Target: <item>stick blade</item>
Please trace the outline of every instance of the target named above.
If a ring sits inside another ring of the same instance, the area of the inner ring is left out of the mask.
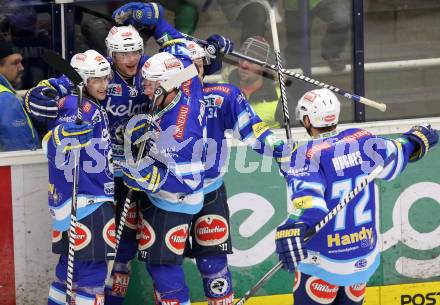
[[[82,78],[81,77],[78,73],[68,62],[55,52],[51,50],[45,50],[42,57],[45,62],[59,72],[65,75],[76,85],[80,84],[82,82]]]

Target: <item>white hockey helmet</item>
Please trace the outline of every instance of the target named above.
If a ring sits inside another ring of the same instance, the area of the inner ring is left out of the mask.
[[[302,96],[298,102],[296,109],[296,119],[303,123],[304,116],[308,116],[312,126],[316,128],[333,126],[338,124],[340,109],[340,102],[333,92],[328,89],[318,89],[309,91]]]
[[[142,38],[137,31],[132,25],[126,26],[112,27],[107,36],[105,41],[107,48],[108,54],[111,58],[113,52],[129,52],[133,51],[142,50],[142,54],[144,47],[144,43]]]
[[[87,80],[92,77],[102,77],[111,75],[112,71],[109,62],[100,54],[94,50],[88,50],[83,53],[78,53],[73,56],[71,60],[70,65],[76,70],[83,80],[85,84],[87,84]]]
[[[206,55],[204,48],[201,47],[201,46],[194,42],[189,40],[186,40],[185,43],[186,47],[190,53],[190,56],[191,60],[202,59],[204,59]]]
[[[155,81],[165,81],[175,75],[180,71],[184,69],[183,63],[177,58],[171,54],[167,52],[161,52],[154,55],[147,60],[143,66],[141,70],[142,75],[144,79]]]

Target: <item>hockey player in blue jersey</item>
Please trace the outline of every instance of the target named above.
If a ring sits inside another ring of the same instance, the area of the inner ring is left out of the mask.
[[[145,195],[142,205],[139,247],[139,259],[147,262],[147,269],[152,278],[158,299],[161,304],[190,305],[188,288],[185,282],[182,266],[183,256],[192,216],[203,207],[203,195],[204,164],[206,149],[206,120],[201,83],[197,77],[193,77],[158,101],[159,109],[152,117],[153,123],[148,133],[149,149],[139,168],[126,164],[124,180],[127,186]],[[191,64],[189,58],[181,60],[166,52],[161,52],[151,57],[142,68],[146,94],[152,97],[155,88],[180,72],[184,66]],[[126,133],[133,143],[137,142],[145,132],[146,116],[134,116],[127,125]]]
[[[292,272],[297,268],[294,286],[294,299],[300,304],[308,305],[327,304],[359,305],[363,303],[367,282],[379,265],[380,259],[376,218],[375,195],[375,188],[372,182],[342,210],[320,231],[304,246],[304,233],[323,219],[330,210],[357,185],[358,181],[368,175],[377,164],[382,164],[392,153],[396,157],[377,177],[388,181],[397,177],[405,168],[408,162],[417,162],[438,142],[438,133],[428,125],[415,126],[395,140],[375,136],[366,130],[353,128],[342,131],[336,130],[340,111],[340,104],[336,96],[326,88],[307,92],[299,101],[296,110],[297,118],[313,139],[296,150],[293,155],[286,177],[291,195],[291,212],[286,222],[277,228],[276,241],[276,251],[285,268]]]
[[[107,270],[107,260],[114,251],[115,239],[115,227],[113,207],[114,187],[111,159],[111,145],[107,115],[101,103],[105,99],[107,87],[112,73],[110,65],[106,59],[93,49],[73,56],[71,64],[82,78],[85,85],[85,95],[81,103],[83,123],[79,124],[75,123],[78,109],[78,96],[69,94],[58,102],[58,117],[49,122],[49,131],[42,142],[48,159],[49,175],[49,207],[53,225],[53,252],[61,255],[56,268],[56,278],[50,287],[48,305],[66,304],[66,291],[68,236],[72,199],[73,177],[73,150],[80,150],[77,192],[77,221],[73,274],[73,279],[75,294],[75,304],[84,305],[104,304],[104,287]]]
[[[235,138],[245,142],[258,153],[276,157],[278,160],[283,156],[284,142],[276,138],[267,125],[256,114],[238,87],[230,84],[217,84],[203,83],[204,100],[207,113],[207,124],[208,146],[204,185],[204,208],[193,217],[191,231],[192,240],[191,245],[187,245],[187,256],[195,257],[197,266],[202,278],[204,291],[210,305],[226,305],[233,304],[233,289],[231,273],[228,268],[227,254],[231,254],[232,250],[226,188],[222,178],[225,173],[225,165],[228,158],[228,148],[225,133],[230,133]],[[190,52],[192,61],[199,67],[199,76],[202,81],[204,76],[203,62],[208,59],[204,49],[195,43],[188,41],[187,48]],[[285,156],[290,155],[286,149]]]

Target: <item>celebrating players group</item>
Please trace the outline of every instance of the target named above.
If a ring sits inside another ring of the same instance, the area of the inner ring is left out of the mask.
[[[84,95],[79,102],[77,87],[65,76],[44,80],[26,93],[24,100],[26,110],[34,121],[46,127],[48,132],[43,140],[43,147],[49,162],[49,208],[53,225],[53,252],[60,255],[54,280],[50,286],[48,304],[66,304],[66,298],[76,305],[123,304],[130,278],[130,263],[136,255],[144,263],[153,283],[156,305],[189,305],[191,300],[182,267],[184,257],[195,258],[209,305],[233,304],[233,282],[227,259],[232,250],[226,188],[223,180],[228,154],[225,132],[243,141],[258,153],[274,158],[286,180],[291,200],[289,217],[276,229],[276,250],[285,270],[295,271],[294,298],[297,304],[363,304],[366,283],[380,263],[375,216],[374,187],[371,183],[340,213],[305,245],[305,233],[321,221],[332,208],[378,165],[385,165],[378,178],[392,180],[411,162],[419,161],[438,141],[438,133],[427,124],[414,127],[395,140],[378,137],[363,129],[336,130],[341,106],[337,97],[327,89],[307,91],[298,102],[295,115],[312,139],[301,146],[278,139],[254,111],[243,93],[235,85],[204,83],[204,76],[221,70],[223,56],[233,51],[233,43],[221,35],[212,35],[207,39],[211,52],[192,41],[188,41],[165,20],[163,9],[158,3],[127,3],[112,14],[118,26],[112,27],[106,39],[108,57],[93,50],[73,55],[70,64],[81,76],[85,89]],[[141,28],[154,37],[161,51],[151,57],[144,54],[144,41],[138,33]],[[73,254],[68,251],[72,203],[76,208],[75,244]],[[69,278],[73,280],[73,288],[67,286]],[[122,232],[117,230],[120,221],[123,225]]]

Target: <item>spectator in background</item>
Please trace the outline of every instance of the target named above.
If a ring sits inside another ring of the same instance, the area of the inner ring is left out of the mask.
[[[38,135],[31,121],[27,115],[20,100],[15,95],[15,91],[13,86],[19,86],[21,82],[21,78],[23,74],[24,68],[22,64],[22,55],[16,52],[12,43],[3,40],[0,44],[0,134],[0,151],[10,151],[17,150],[36,149],[39,145],[39,140]]]
[[[254,109],[262,120],[268,124],[270,128],[280,128],[282,120],[282,109],[279,100],[280,95],[277,83],[268,78],[263,77],[263,67],[245,60],[239,60],[239,67],[231,72],[229,78],[229,82],[238,86],[242,91]],[[265,62],[269,61],[270,53],[270,47],[266,40],[260,36],[255,36],[247,39],[242,45],[240,52],[246,55]]]
[[[310,29],[313,17],[317,16],[325,22],[327,26],[326,32],[324,34],[321,41],[321,55],[323,59],[327,61],[330,68],[334,71],[340,71],[344,70],[347,60],[343,58],[342,54],[349,38],[351,19],[350,0],[309,0],[309,22],[308,29]],[[286,57],[289,68],[296,68],[301,67],[300,61],[302,49],[301,39],[302,35],[300,23],[301,21],[301,13],[298,9],[300,0],[284,0],[285,16],[287,43]]]
[[[240,42],[243,43],[247,38],[257,36],[265,36],[266,28],[266,23],[268,19],[268,13],[265,6],[269,3],[265,0],[243,0],[239,1],[233,0],[217,0],[224,14],[235,27],[241,28],[241,37]]]

